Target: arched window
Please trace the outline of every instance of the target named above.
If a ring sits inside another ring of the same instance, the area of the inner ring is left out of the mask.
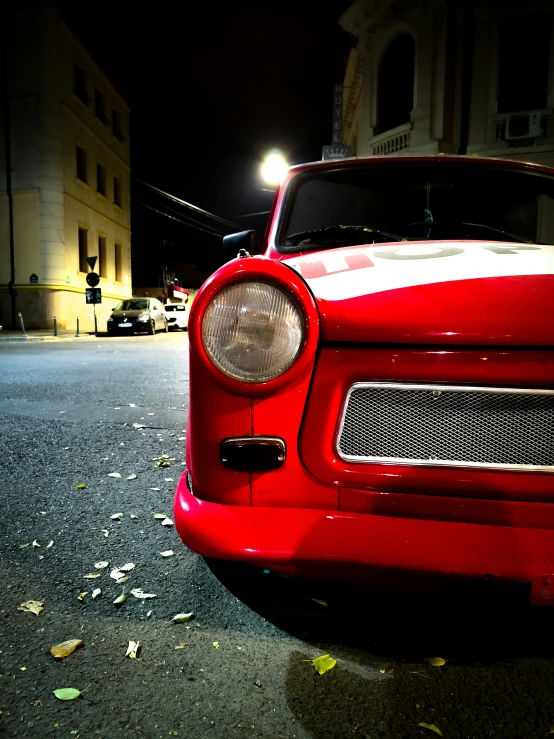
[[[410,121],[410,115],[414,102],[415,48],[414,40],[411,34],[403,33],[395,38],[389,45],[385,51],[382,58],[378,76],[377,125],[377,133],[385,132]]]

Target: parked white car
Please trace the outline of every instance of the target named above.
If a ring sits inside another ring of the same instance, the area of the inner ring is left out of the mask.
[[[185,304],[166,304],[164,307],[168,321],[169,329],[176,329],[187,330],[188,326],[188,318],[189,312]]]

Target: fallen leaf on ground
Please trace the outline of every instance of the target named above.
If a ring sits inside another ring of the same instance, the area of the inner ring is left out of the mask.
[[[158,459],[156,462],[157,466],[161,468],[164,468],[169,467],[169,464],[167,460],[165,459]]]
[[[118,584],[122,584],[128,581],[128,576],[124,576],[120,578],[117,581]]]
[[[184,648],[189,645],[185,642],[182,642],[175,646],[175,650]]]
[[[137,653],[140,647],[140,643],[138,640],[137,642],[133,641],[129,641],[129,643],[126,654],[125,656],[131,659],[137,659]]]
[[[138,516],[135,514],[131,514],[130,517],[132,519],[138,519]]]
[[[446,660],[440,657],[429,657],[424,659],[426,662],[433,666],[438,667],[442,666],[446,664]]]
[[[319,599],[313,598],[312,600],[317,603],[323,606],[327,607],[328,605],[327,601]]]
[[[328,654],[317,657],[311,661],[314,668],[317,672],[321,675],[333,668],[336,664],[336,660],[331,657]]]
[[[148,593],[145,593],[142,589],[138,588],[133,589],[129,592],[135,597],[139,599],[148,599],[157,597],[157,595]]]
[[[19,545],[19,549],[25,549],[32,545],[30,544],[32,543],[26,543]]]
[[[146,616],[149,617],[152,615],[153,611],[151,610],[147,612]]]
[[[71,654],[78,646],[82,644],[82,639],[74,639],[72,640],[68,640],[56,645],[51,647],[50,651],[53,656],[57,658],[64,658]]]
[[[177,623],[182,623],[190,621],[194,616],[194,612],[189,612],[191,613],[180,613],[174,616],[172,620]]]
[[[163,520],[162,519],[161,525],[164,526],[173,526],[174,524],[173,520],[168,517]]]
[[[61,689],[53,690],[53,694],[60,700],[73,700],[77,698],[81,695],[81,691],[73,688],[65,688]]]
[[[154,513],[153,515],[154,519],[156,519],[163,520],[167,518],[167,516],[166,514],[158,513]]]
[[[428,724],[424,722],[420,722],[419,721],[418,726],[425,728],[435,733],[440,736],[444,736],[442,732],[436,725],[432,724]]]
[[[135,428],[140,429],[147,427],[145,425],[138,423],[134,423],[131,425]]]
[[[77,598],[79,601],[83,601],[86,596],[88,593],[88,591],[84,591],[86,592],[80,592]]]
[[[129,407],[136,407],[136,404],[135,403],[131,403],[130,402]]]
[[[173,556],[174,554],[173,550],[167,550],[163,552],[160,552],[160,555],[165,558]]]
[[[165,478],[163,479],[167,482],[172,482],[174,481],[173,478]]]
[[[102,573],[97,572],[93,572],[84,576],[85,579],[95,579],[101,576]]]
[[[214,648],[219,649],[220,647],[219,642],[215,641],[213,643]]]
[[[123,517],[123,513],[116,513],[111,516],[111,520],[121,520]]]
[[[113,579],[117,581],[121,580],[124,576],[125,578],[125,573],[119,570],[119,569],[115,569],[111,571],[110,576]]]
[[[110,472],[112,473],[108,473],[108,477],[109,476],[113,478],[120,478],[121,476],[121,474],[117,472]]]
[[[133,480],[137,479],[137,475],[133,473],[126,478],[129,480]]]
[[[96,563],[95,563],[94,567],[97,569],[104,569],[109,566],[109,561],[100,561]]]
[[[152,488],[148,488],[152,491],[158,491],[162,490],[158,487],[150,487]]]
[[[46,547],[46,549],[47,549],[51,548],[54,544],[54,541],[52,540],[51,539]]]
[[[127,598],[125,592],[122,592],[122,594],[116,598],[113,602],[114,605],[118,606],[122,605],[126,602]]]
[[[22,671],[26,671],[27,669],[27,667],[25,666],[23,666],[19,668],[21,672]]]
[[[96,588],[92,593],[91,597],[94,599],[98,598],[101,594],[102,592],[100,588]]]
[[[83,483],[80,483],[76,485],[76,489],[86,489],[87,487],[87,485]]]
[[[103,529],[101,530],[105,537],[108,537],[110,533],[110,531],[106,529]]]
[[[134,569],[135,568],[135,564],[133,563],[128,563],[118,568],[118,569],[123,572],[128,572]]]
[[[36,539],[34,541],[33,539],[32,545],[33,547],[40,548],[41,545],[40,545]]]
[[[44,603],[39,601],[32,600],[21,603],[18,610],[25,612],[29,612],[33,613],[38,616],[43,609]]]

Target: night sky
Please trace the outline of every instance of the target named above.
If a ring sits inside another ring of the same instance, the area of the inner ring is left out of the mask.
[[[227,218],[269,209],[273,195],[263,192],[257,169],[264,153],[272,147],[280,148],[292,164],[320,159],[322,146],[331,142],[333,84],[343,80],[351,40],[338,24],[339,17],[350,4],[350,0],[291,0],[247,2],[182,4],[179,8],[165,1],[148,3],[149,13],[139,13],[135,4],[97,0],[93,5],[65,2],[64,10],[69,22],[131,106],[131,162],[133,175],[201,207]],[[180,238],[184,227],[158,217],[156,223],[164,238]],[[133,238],[144,218],[154,219],[133,202]],[[263,223],[241,220],[245,227],[263,227]],[[146,194],[134,188],[137,200]],[[159,208],[163,200],[147,201]]]

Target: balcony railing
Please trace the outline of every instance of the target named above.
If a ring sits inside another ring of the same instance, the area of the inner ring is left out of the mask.
[[[376,156],[389,155],[399,152],[408,148],[410,144],[410,137],[413,123],[409,122],[374,137],[370,140],[372,155]]]

